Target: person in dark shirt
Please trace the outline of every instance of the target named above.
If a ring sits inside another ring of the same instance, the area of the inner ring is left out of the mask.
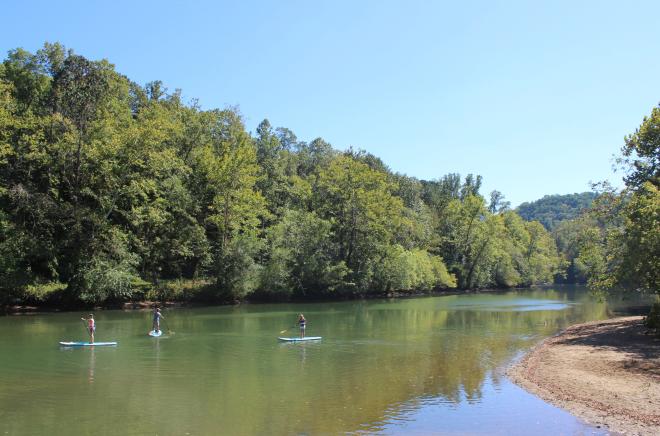
[[[164,319],[164,317],[161,313],[159,308],[157,306],[154,310],[153,315],[153,331],[157,334],[160,330],[160,318]]]
[[[306,320],[303,314],[301,313],[298,318],[298,322],[300,329],[300,337],[301,339],[305,337]]]

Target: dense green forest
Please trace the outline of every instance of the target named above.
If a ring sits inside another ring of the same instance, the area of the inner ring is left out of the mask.
[[[577,218],[582,212],[590,208],[597,195],[595,192],[584,192],[580,193],[561,195],[547,195],[536,201],[523,203],[516,208],[516,212],[524,219],[528,221],[539,221],[543,226],[551,232],[560,222]]]
[[[497,190],[486,200],[480,192],[481,176],[449,174],[427,182],[393,172],[379,158],[359,150],[338,151],[320,137],[309,142],[299,140],[291,130],[262,121],[254,133],[247,131],[237,108],[204,110],[195,102],[183,103],[180,91],[170,92],[158,80],[141,87],[119,73],[106,61],[91,61],[57,44],[47,44],[34,54],[20,49],[10,51],[0,68],[0,301],[58,304],[93,304],[139,299],[205,299],[230,302],[243,299],[336,298],[378,293],[521,286],[551,282],[567,265],[578,262],[595,277],[604,277],[588,244],[568,237],[586,225],[597,247],[609,246],[609,228],[595,216],[575,221],[561,233],[559,253],[554,238],[538,221],[527,222],[511,209]],[[611,208],[631,210],[657,193],[657,156],[655,185],[636,180],[638,194],[627,194]]]

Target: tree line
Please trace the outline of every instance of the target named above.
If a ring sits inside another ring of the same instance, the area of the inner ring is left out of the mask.
[[[195,102],[183,103],[180,90],[169,92],[159,80],[140,86],[116,71],[108,61],[91,61],[58,44],[46,44],[34,54],[21,49],[11,50],[0,67],[0,301],[93,304],[148,298],[205,298],[215,300],[333,298],[378,293],[522,286],[552,282],[570,260],[557,250],[555,239],[539,222],[524,221],[495,190],[487,201],[480,192],[481,176],[450,174],[428,182],[393,172],[378,157],[361,150],[338,151],[320,137],[308,142],[299,140],[291,130],[262,121],[253,134],[247,131],[237,108],[204,110]]]

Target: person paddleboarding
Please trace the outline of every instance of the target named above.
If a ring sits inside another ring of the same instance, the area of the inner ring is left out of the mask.
[[[298,323],[300,330],[300,337],[302,340],[305,336],[306,320],[303,314],[301,313],[300,312],[298,319]]]
[[[153,323],[152,328],[155,333],[161,332],[160,331],[160,322],[161,318],[165,319],[163,315],[161,314],[160,309],[161,308],[156,307],[154,308],[153,317]]]
[[[87,323],[86,324],[87,329],[90,336],[90,343],[94,344],[95,323],[94,316],[93,314],[89,314],[88,318],[81,317],[83,318],[80,319]]]

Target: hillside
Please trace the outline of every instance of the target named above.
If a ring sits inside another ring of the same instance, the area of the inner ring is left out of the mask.
[[[522,218],[528,221],[539,221],[544,227],[550,231],[554,229],[559,222],[575,218],[584,210],[590,207],[597,194],[593,192],[585,192],[563,195],[547,195],[540,199],[533,202],[524,202],[515,210]]]

